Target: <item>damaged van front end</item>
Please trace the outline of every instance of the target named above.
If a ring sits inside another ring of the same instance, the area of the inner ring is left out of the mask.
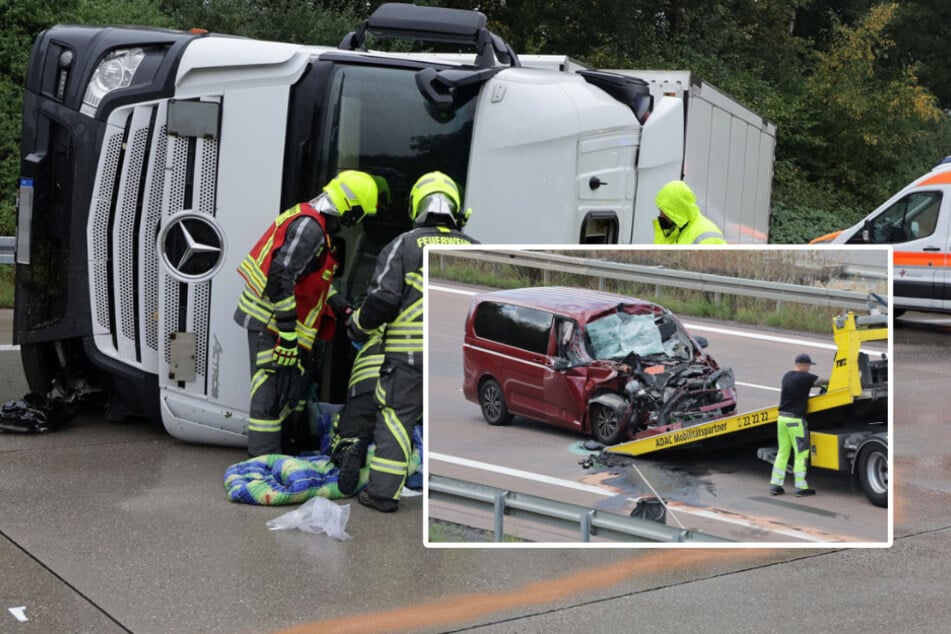
[[[612,444],[627,439],[651,435],[721,417],[735,410],[736,400],[733,371],[729,368],[712,369],[706,364],[696,363],[666,364],[662,363],[644,364],[633,358],[633,363],[618,363],[615,375],[611,380],[595,384],[588,398],[588,426],[593,436],[605,444]]]

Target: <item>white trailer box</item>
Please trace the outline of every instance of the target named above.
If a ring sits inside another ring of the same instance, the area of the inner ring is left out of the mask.
[[[776,126],[689,71],[630,70],[616,69],[607,71],[642,79],[649,84],[651,95],[657,100],[664,96],[675,96],[683,100],[686,120],[683,178],[695,192],[702,211],[723,230],[728,242],[766,242],[768,237]]]

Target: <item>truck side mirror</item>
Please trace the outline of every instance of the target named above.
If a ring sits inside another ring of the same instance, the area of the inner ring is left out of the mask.
[[[694,338],[698,344],[702,349],[704,349],[708,347],[709,343],[707,338],[702,336],[695,336]]]

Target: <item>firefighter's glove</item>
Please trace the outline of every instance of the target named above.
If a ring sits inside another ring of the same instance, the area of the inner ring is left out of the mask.
[[[348,336],[350,340],[356,343],[361,344],[365,343],[371,335],[361,329],[358,324],[358,313],[351,316],[351,317],[348,323]]]
[[[277,345],[274,347],[272,361],[274,365],[280,368],[292,368],[298,366],[298,346],[296,333],[285,333],[280,333]]]
[[[341,294],[335,293],[328,298],[327,302],[337,318],[339,322],[344,323],[349,319],[353,311],[352,307],[348,303]]]

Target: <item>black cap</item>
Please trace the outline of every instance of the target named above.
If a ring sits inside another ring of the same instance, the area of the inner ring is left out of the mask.
[[[795,364],[803,364],[816,365],[811,359],[809,355],[805,353],[800,353],[795,359]]]

